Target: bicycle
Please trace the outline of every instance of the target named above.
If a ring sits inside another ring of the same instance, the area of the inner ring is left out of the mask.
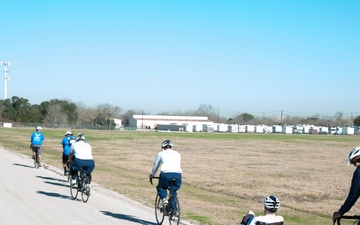
[[[39,156],[39,152],[38,152],[40,148],[41,147],[36,146],[32,146],[32,149],[35,153],[34,157],[33,155],[34,163],[34,168],[38,169],[40,166]]]
[[[340,218],[339,218],[334,221],[333,225],[335,225],[335,222],[337,225],[341,225],[341,224],[340,220],[342,219],[357,220],[352,224],[355,224],[360,225],[360,215],[355,215],[351,216],[343,216]]]
[[[78,173],[78,175],[76,181],[76,185],[73,184],[72,179],[68,178],[70,179],[70,190],[71,196],[73,200],[77,198],[79,192],[81,193],[81,197],[83,202],[86,203],[88,200],[89,199],[91,190],[90,189],[89,179],[87,175],[85,173],[82,167]]]
[[[155,202],[155,216],[158,224],[160,225],[163,223],[165,216],[169,216],[169,225],[174,224],[178,225],[180,222],[180,204],[178,199],[177,196],[172,195],[171,192],[172,186],[176,180],[174,179],[173,179],[169,181],[169,187],[167,188],[168,194],[168,204],[164,206],[163,207],[162,200],[158,194],[156,195]],[[150,179],[150,183],[153,184],[151,179],[159,179],[159,177],[154,177]]]

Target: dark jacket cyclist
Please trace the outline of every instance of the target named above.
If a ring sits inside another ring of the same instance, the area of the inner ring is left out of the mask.
[[[353,174],[351,185],[348,195],[345,201],[338,211],[334,212],[332,217],[333,221],[340,218],[346,213],[350,210],[360,196],[360,146],[357,147],[351,150],[348,158],[348,162],[349,166],[351,164],[355,166],[356,168]]]

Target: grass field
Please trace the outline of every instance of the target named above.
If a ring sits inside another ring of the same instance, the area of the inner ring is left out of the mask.
[[[178,193],[181,204],[183,217],[197,224],[207,224],[218,225],[239,224],[243,216],[248,210],[252,210],[257,214],[261,214],[263,210],[262,200],[264,196],[269,194],[276,195],[282,204],[277,214],[284,216],[286,225],[332,224],[331,213],[340,207],[347,195],[354,167],[348,165],[346,160],[349,152],[353,147],[360,145],[359,136],[307,135],[207,133],[183,133],[127,131],[74,130],[74,134],[83,132],[92,146],[96,167],[93,173],[93,180],[103,186],[128,196],[149,206],[153,205],[156,192],[155,187],[149,184],[148,178],[153,162],[163,140],[170,139],[174,142],[174,148],[182,154],[183,184]],[[30,136],[34,129],[26,128],[0,128],[0,145],[4,148],[30,157]],[[43,149],[43,162],[61,168],[61,160],[62,148],[60,144],[66,129],[45,129],[43,131],[45,138]],[[348,214],[360,214],[360,202]],[[344,220],[342,224],[353,224]]]

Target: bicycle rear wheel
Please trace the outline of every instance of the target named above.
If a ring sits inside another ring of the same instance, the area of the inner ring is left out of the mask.
[[[72,179],[70,177],[70,190],[71,196],[73,200],[77,198],[78,192],[78,185],[74,186]]]
[[[177,197],[173,195],[169,201],[169,205],[170,203],[171,209],[169,215],[169,224],[172,225],[179,225],[180,221],[180,205]]]
[[[87,175],[84,174],[82,177],[83,180],[81,189],[81,196],[84,203],[86,203],[88,200],[90,196],[90,186],[88,186],[89,182],[89,180],[87,176]]]
[[[155,215],[157,223],[160,225],[163,223],[165,214],[164,215],[165,210],[166,209],[162,207],[162,201],[159,195],[156,195],[155,204]]]

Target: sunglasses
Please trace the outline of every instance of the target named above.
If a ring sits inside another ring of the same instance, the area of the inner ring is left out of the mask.
[[[356,163],[359,162],[360,162],[360,158],[359,158],[351,163],[355,166],[356,166]]]

